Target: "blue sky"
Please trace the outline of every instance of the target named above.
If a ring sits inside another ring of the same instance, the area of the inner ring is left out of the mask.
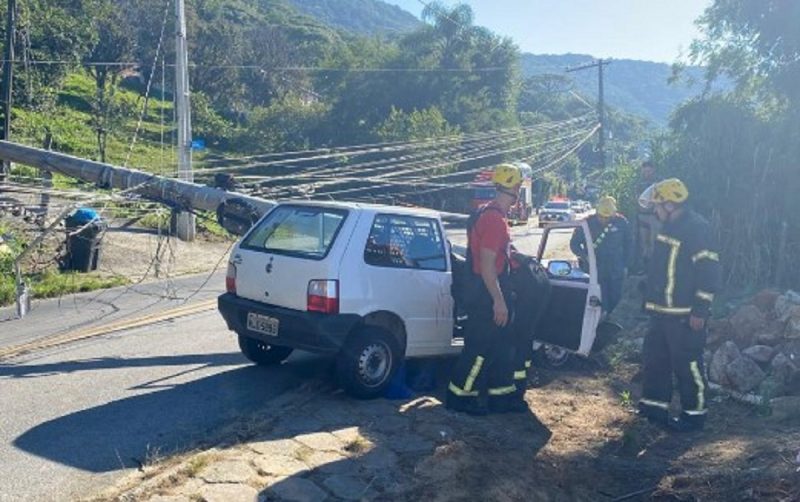
[[[579,53],[602,57],[638,59],[671,63],[687,50],[690,43],[698,34],[694,21],[711,4],[711,0],[461,0],[473,8],[477,24],[485,26],[497,33],[513,38],[523,51],[541,54]],[[424,6],[420,0],[383,0],[388,3],[395,4],[418,16]],[[444,0],[443,4],[451,6],[459,2],[453,0]]]

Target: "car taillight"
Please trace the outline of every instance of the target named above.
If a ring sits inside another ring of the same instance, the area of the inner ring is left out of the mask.
[[[236,266],[232,263],[228,263],[227,271],[225,281],[225,286],[228,293],[236,294]]]
[[[307,310],[310,312],[317,312],[329,314],[339,314],[339,280],[313,280],[309,282],[307,298]]]

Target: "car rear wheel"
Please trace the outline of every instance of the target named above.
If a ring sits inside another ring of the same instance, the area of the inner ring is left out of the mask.
[[[399,344],[394,336],[386,330],[374,327],[367,327],[356,332],[349,337],[337,358],[336,369],[338,382],[347,393],[359,399],[372,399],[383,395],[401,362],[402,355]]]
[[[259,340],[241,335],[238,335],[238,341],[240,349],[243,355],[252,362],[258,365],[275,365],[285,361],[293,351],[292,348],[283,346],[271,345]]]

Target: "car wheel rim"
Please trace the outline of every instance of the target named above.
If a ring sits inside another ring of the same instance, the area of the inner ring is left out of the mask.
[[[392,357],[391,352],[387,346],[383,344],[375,343],[367,346],[361,352],[358,362],[358,370],[360,379],[367,387],[376,387],[385,382],[392,364]]]
[[[544,349],[545,355],[549,364],[553,366],[560,366],[565,363],[569,356],[569,352],[563,348],[555,346],[547,345]]]

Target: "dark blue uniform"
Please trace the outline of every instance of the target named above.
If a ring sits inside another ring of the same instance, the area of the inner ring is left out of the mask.
[[[597,215],[590,215],[587,220],[593,243],[598,270],[598,280],[602,293],[603,309],[610,314],[621,300],[625,271],[631,258],[633,242],[628,221],[622,214],[615,214],[604,225]],[[582,231],[576,230],[573,235],[570,244],[572,252],[584,261],[588,255],[587,245]]]

